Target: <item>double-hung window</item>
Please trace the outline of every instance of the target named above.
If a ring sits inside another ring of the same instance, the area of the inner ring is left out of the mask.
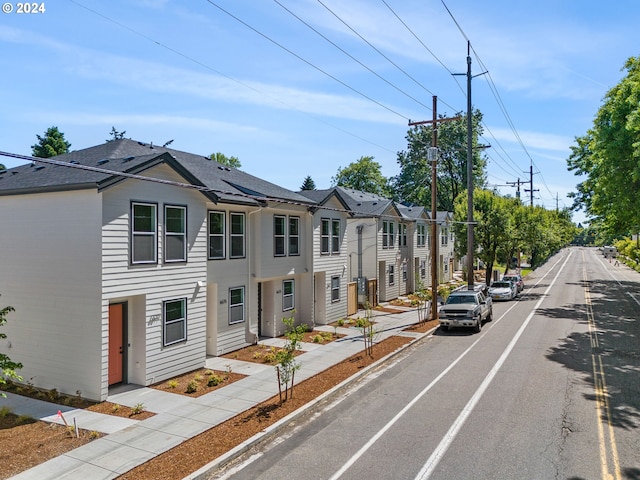
[[[286,232],[286,216],[276,215],[274,217],[274,256],[285,256],[286,254],[285,250]]]
[[[383,248],[389,248],[389,222],[383,220],[382,244]]]
[[[402,267],[402,276],[403,282],[407,282],[408,272],[407,263],[405,262],[403,262]]]
[[[187,340],[187,323],[186,300],[185,298],[163,301],[163,345],[166,346]]]
[[[209,246],[208,259],[224,259],[226,254],[225,251],[225,213],[217,211],[209,211],[209,217],[208,228]]]
[[[426,235],[425,237],[426,226],[423,224],[418,224],[416,229],[417,233],[417,246],[420,247],[424,247],[426,244]]]
[[[394,285],[395,279],[395,269],[394,265],[389,265],[388,276],[389,285]]]
[[[288,239],[289,248],[288,255],[293,256],[300,255],[300,240],[299,227],[300,219],[299,217],[291,216],[289,219],[289,241]]]
[[[244,287],[235,287],[229,289],[229,324],[235,324],[239,323],[244,322],[245,314]]]
[[[425,261],[424,259],[420,261],[420,272],[421,278],[425,278],[426,274],[426,259]]]
[[[294,298],[295,298],[294,280],[283,280],[282,291],[283,311],[292,310],[295,306]]]
[[[336,254],[340,252],[340,219],[332,219],[331,238],[331,253]]]
[[[407,245],[407,225],[405,224],[399,224],[399,247],[406,247]]]
[[[389,239],[389,243],[388,247],[390,248],[394,248],[395,242],[395,234],[394,229],[395,231],[394,225],[396,225],[392,222],[389,222],[389,236],[388,234]]]
[[[443,228],[441,234],[441,245],[443,246],[448,244],[448,228]]]
[[[187,258],[186,218],[187,207],[181,206],[165,205],[164,210],[164,260],[166,263],[175,262],[185,262]]]
[[[131,264],[142,264],[157,263],[157,204],[132,202],[131,207]]]
[[[332,276],[331,279],[331,301],[334,302],[339,302],[340,300],[340,277],[338,276]]]
[[[230,258],[243,258],[245,255],[245,213],[235,213],[231,212],[229,215],[230,219]]]
[[[330,242],[331,238],[330,231],[330,219],[321,218],[320,246],[321,254],[326,255],[330,253]]]

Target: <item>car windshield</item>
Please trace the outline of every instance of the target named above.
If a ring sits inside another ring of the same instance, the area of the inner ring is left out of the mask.
[[[514,281],[514,282],[518,281],[518,277],[516,276],[507,276],[503,277],[503,280]]]
[[[505,281],[503,282],[495,282],[492,284],[492,288],[510,288],[511,285],[510,282]]]
[[[475,295],[450,295],[446,303],[449,304],[475,303]]]

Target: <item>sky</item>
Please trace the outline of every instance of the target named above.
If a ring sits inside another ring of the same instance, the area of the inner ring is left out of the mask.
[[[432,119],[432,96],[438,96],[438,113],[449,117],[467,110],[467,52],[471,44],[472,104],[484,114],[482,143],[488,145],[488,183],[504,194],[515,195],[514,181],[528,181],[533,170],[534,204],[552,209],[572,206],[567,195],[581,179],[565,168],[571,145],[590,128],[608,90],[624,78],[624,61],[640,54],[640,3],[635,0],[598,1],[590,0],[348,0],[51,0],[37,3],[42,11],[18,14],[18,2],[3,2],[0,24],[0,151],[26,155],[49,126],[58,126],[75,151],[109,140],[112,127],[135,140],[161,145],[173,139],[171,148],[206,155],[216,152],[239,158],[242,170],[297,192],[308,175],[319,189],[329,188],[337,172],[363,156],[373,156],[386,177],[398,175],[397,153],[406,149],[408,122]],[[25,162],[2,156],[0,162],[9,168]],[[521,196],[528,201],[530,184],[523,184]],[[584,213],[576,212],[573,221],[585,222]]]

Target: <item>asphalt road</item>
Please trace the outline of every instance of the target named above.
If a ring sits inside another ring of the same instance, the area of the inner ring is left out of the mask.
[[[525,289],[517,301],[494,303],[494,321],[486,324],[479,335],[469,330],[437,331],[392,361],[356,383],[349,391],[285,432],[278,439],[254,449],[223,471],[212,473],[207,478],[250,479],[410,479],[640,479],[640,274],[605,260],[596,249],[574,247],[562,251],[525,279]]]

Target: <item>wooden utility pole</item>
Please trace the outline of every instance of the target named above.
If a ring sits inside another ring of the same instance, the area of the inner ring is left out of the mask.
[[[437,320],[438,316],[437,305],[438,268],[437,270],[438,258],[437,221],[437,128],[438,122],[445,122],[449,121],[460,120],[462,117],[441,118],[437,119],[437,96],[433,95],[433,116],[432,120],[416,122],[409,121],[409,126],[414,126],[428,124],[432,124],[432,145],[429,154],[429,159],[431,162],[431,251],[431,288],[432,295],[431,306],[431,320]]]

